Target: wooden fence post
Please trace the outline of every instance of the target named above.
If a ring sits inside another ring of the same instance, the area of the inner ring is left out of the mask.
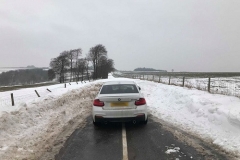
[[[183,77],[183,82],[182,87],[184,87],[185,79],[185,77]]]
[[[210,94],[210,86],[211,78],[209,76],[208,83],[208,91]]]
[[[64,85],[65,89],[66,87],[66,82]]]
[[[154,74],[153,76],[153,82],[154,80]]]
[[[144,79],[144,73],[143,75],[143,81]]]
[[[171,76],[169,76],[169,86],[170,84]]]
[[[159,74],[159,79],[158,83],[160,83],[160,80],[161,76]]]
[[[12,106],[14,106],[14,100],[13,93],[11,93],[11,96]]]
[[[39,98],[40,96],[37,91],[36,89],[35,92],[36,93]]]
[[[87,71],[87,77],[89,82],[90,82],[89,73]]]

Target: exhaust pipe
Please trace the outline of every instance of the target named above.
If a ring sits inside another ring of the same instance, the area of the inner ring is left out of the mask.
[[[136,120],[133,120],[133,124],[136,124]]]

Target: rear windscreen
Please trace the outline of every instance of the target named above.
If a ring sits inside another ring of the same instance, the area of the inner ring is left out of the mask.
[[[103,86],[101,91],[100,94],[111,94],[126,93],[139,93],[138,89],[137,89],[136,85],[132,84],[118,84],[114,85],[105,85]]]

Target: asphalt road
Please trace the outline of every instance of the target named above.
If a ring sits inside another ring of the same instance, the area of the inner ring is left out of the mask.
[[[127,123],[125,125],[127,146],[128,147],[124,149],[127,150],[127,156],[128,160],[188,160],[195,159],[193,160],[212,159],[229,159],[225,155],[215,152],[217,151],[201,141],[187,135],[183,136],[185,140],[182,140],[179,136],[175,136],[173,132],[162,126],[161,122],[156,122],[152,116],[150,116],[149,121],[147,125],[140,125],[142,124],[135,125]],[[88,117],[87,121],[87,125],[81,129],[77,129],[69,138],[66,142],[64,146],[60,151],[58,155],[54,156],[56,160],[123,160],[123,140],[122,131],[123,125],[120,123],[116,123],[98,126],[99,127],[94,126],[92,123],[91,117]],[[192,144],[194,144],[193,141],[198,143],[197,145],[188,145],[186,137],[190,137]],[[177,152],[166,153],[167,150],[172,151],[168,149],[170,149]],[[186,133],[180,133],[184,135]]]

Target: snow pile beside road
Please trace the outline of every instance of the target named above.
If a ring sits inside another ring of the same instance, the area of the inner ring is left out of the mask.
[[[21,104],[30,102],[34,100],[35,101],[39,100],[40,101],[46,96],[59,96],[70,91],[74,89],[80,88],[88,84],[90,82],[78,82],[78,85],[76,82],[72,82],[70,83],[66,83],[66,88],[65,88],[64,84],[58,84],[49,86],[45,86],[32,88],[28,88],[10,91],[2,92],[0,92],[0,117],[2,113],[2,112],[6,111],[7,112],[15,111],[21,108]],[[11,101],[11,93],[13,93],[15,104],[15,106],[12,106]],[[36,94],[35,91],[36,89],[37,91],[41,97],[40,99]],[[47,87],[48,89],[52,92],[47,91]]]
[[[176,153],[174,152],[179,152],[180,148],[179,147],[176,147],[168,149],[165,153],[167,154]]]
[[[235,97],[228,96],[215,94],[209,94],[208,92],[202,91],[195,89],[191,89],[174,86],[165,85],[147,81],[137,80],[136,81],[140,87],[141,86],[143,92],[146,98],[149,108],[150,113],[163,120],[169,122],[174,125],[186,131],[199,136],[221,147],[226,150],[235,154],[240,155],[240,99]]]
[[[72,90],[62,95],[55,94],[46,96],[40,100],[24,103],[18,106],[18,110],[14,110],[9,112],[3,111],[0,118],[0,155],[1,159],[39,159],[40,156],[47,151],[50,152],[53,146],[58,135],[66,130],[74,123],[81,123],[90,113],[92,101],[96,95],[99,89],[100,84],[95,82],[95,83],[88,84],[78,89]],[[78,120],[77,122],[74,120]]]

